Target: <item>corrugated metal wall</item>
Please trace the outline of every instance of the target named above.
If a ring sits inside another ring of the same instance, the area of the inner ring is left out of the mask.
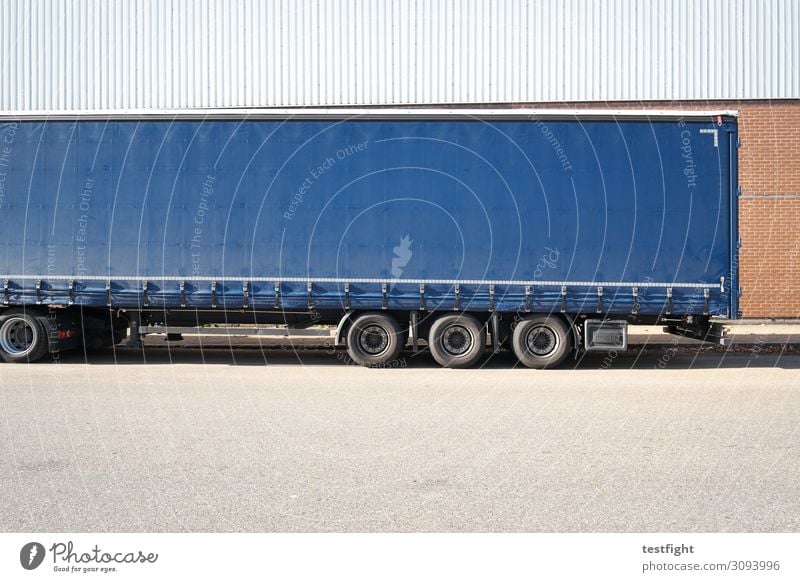
[[[800,98],[800,2],[793,0],[311,0],[0,0],[0,108],[7,110],[96,109],[249,106],[277,106],[635,100]]]

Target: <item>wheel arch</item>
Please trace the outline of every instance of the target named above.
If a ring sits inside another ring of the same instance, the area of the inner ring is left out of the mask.
[[[349,311],[341,318],[337,325],[334,341],[334,346],[346,346],[346,338],[348,329],[358,312],[354,311]]]

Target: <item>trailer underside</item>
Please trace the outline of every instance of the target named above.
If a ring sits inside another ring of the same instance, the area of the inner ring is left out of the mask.
[[[142,348],[142,337],[159,333],[174,341],[180,341],[184,334],[213,334],[258,336],[287,339],[314,337],[326,338],[329,345],[346,347],[353,361],[366,366],[387,366],[404,349],[429,349],[438,363],[447,367],[468,367],[477,363],[487,350],[511,349],[525,366],[536,368],[554,367],[579,350],[623,350],[627,348],[627,326],[662,324],[671,333],[713,343],[725,343],[724,328],[707,314],[588,313],[542,312],[531,311],[524,303],[515,311],[400,310],[316,309],[301,310],[242,308],[237,310],[214,308],[199,309],[142,307],[138,308],[94,308],[79,306],[37,305],[5,308],[0,311],[0,355],[6,362],[30,362],[49,354],[83,346],[86,350],[107,347],[127,339],[128,346]]]

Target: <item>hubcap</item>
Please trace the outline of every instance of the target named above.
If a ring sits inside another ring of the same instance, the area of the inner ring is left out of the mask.
[[[442,336],[442,344],[444,349],[451,355],[458,356],[468,352],[472,345],[473,341],[472,335],[467,328],[460,325],[452,325],[446,329]]]
[[[6,320],[0,329],[0,348],[8,354],[19,357],[27,355],[34,347],[38,339],[38,333],[23,317],[13,317]]]
[[[547,356],[555,350],[558,344],[558,337],[549,327],[543,326],[537,326],[529,331],[526,338],[526,344],[529,352],[537,356]]]
[[[389,344],[389,334],[385,329],[377,325],[369,325],[363,329],[359,337],[359,344],[363,351],[371,355],[377,355],[386,350]]]

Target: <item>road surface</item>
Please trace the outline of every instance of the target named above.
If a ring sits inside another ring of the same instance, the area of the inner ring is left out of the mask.
[[[759,349],[722,354],[662,347],[622,354],[596,354],[559,370],[541,371],[516,368],[512,357],[502,354],[474,370],[439,370],[427,355],[404,354],[399,368],[371,370],[348,365],[342,351],[261,349],[238,350],[154,347],[142,354],[123,348],[93,355],[63,354],[60,364],[0,365],[0,531],[192,531],[474,532],[800,531],[800,354]]]

